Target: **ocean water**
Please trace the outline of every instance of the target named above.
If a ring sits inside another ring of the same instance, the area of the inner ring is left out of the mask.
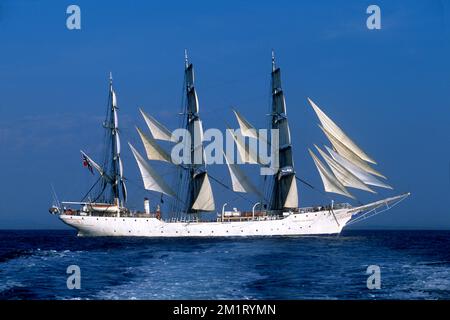
[[[450,231],[360,231],[346,230],[340,236],[237,239],[156,239],[134,238],[79,238],[74,231],[0,231],[0,299],[450,299]],[[81,289],[68,290],[66,283],[68,275],[66,271],[69,265],[79,265],[81,272]],[[370,265],[379,265],[381,272],[381,289],[368,290],[366,269]]]

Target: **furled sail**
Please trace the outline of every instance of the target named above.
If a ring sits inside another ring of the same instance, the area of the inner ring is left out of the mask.
[[[389,189],[393,189],[392,187],[381,181],[376,178],[347,159],[330,148],[326,147],[327,150],[333,159],[363,182],[368,185],[370,185]]]
[[[112,90],[112,105],[113,107],[117,107],[117,100],[116,95],[114,90]]]
[[[280,143],[278,151],[279,157],[279,168],[273,178],[273,184],[270,205],[270,210],[281,210],[285,208],[298,208],[298,201],[297,184],[295,174],[290,133],[286,111],[286,106],[284,94],[281,85],[281,70],[275,66],[275,60],[272,52],[272,71],[271,75],[272,83],[272,111],[271,109],[272,122],[271,129],[278,130]]]
[[[140,136],[147,154],[147,159],[152,160],[163,161],[171,163],[171,156],[163,149],[157,144],[156,140],[151,137],[146,135],[142,130],[137,127],[136,128]]]
[[[346,147],[356,155],[363,160],[371,163],[376,164],[376,162],[371,158],[346,135],[319,107],[308,97],[308,100],[318,117],[322,125],[330,134],[332,136]]]
[[[360,189],[368,192],[377,193],[371,189],[362,181],[352,173],[329,156],[322,150],[316,145],[314,145],[331,170],[338,181],[342,183],[346,187],[350,187]]]
[[[165,182],[161,176],[152,168],[132,145],[128,143],[133,154],[139,167],[144,184],[145,189],[158,192],[163,193],[170,196],[175,197],[175,193],[171,189]]]
[[[119,130],[119,123],[118,112],[117,97],[114,89],[112,83],[112,76],[110,76],[110,83],[111,103],[112,117],[110,125],[111,132],[114,139],[115,139],[115,143],[112,148],[113,173],[112,182],[113,193],[115,198],[119,199],[119,185],[120,183],[123,198],[122,205],[127,201],[127,191],[125,181],[123,174],[123,164],[121,158],[121,146]]]
[[[154,138],[154,139],[159,140],[169,141],[172,142],[176,142],[176,141],[175,137],[172,137],[172,133],[164,126],[154,118],[146,113],[141,109],[139,109],[148,127]]]
[[[237,192],[248,193],[253,193],[261,196],[261,194],[257,188],[252,184],[250,180],[240,168],[238,164],[233,164],[225,153],[224,154],[225,160],[229,171],[232,183],[232,187],[233,191]]]
[[[338,140],[323,127],[319,125],[319,126],[323,131],[333,146],[339,154],[346,158],[357,166],[369,173],[387,179],[384,175],[379,172],[371,167],[368,163],[364,161],[354,153]]]
[[[342,183],[337,180],[337,179],[326,167],[317,157],[310,149],[308,149],[311,156],[317,168],[322,180],[324,187],[325,191],[328,192],[339,194],[355,199],[353,195],[350,194]]]

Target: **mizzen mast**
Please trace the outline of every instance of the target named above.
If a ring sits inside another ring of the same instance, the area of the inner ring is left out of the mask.
[[[109,131],[110,145],[109,163],[104,164],[109,167],[109,175],[112,194],[111,193],[112,199],[108,199],[118,205],[124,205],[127,199],[127,191],[125,181],[123,175],[123,164],[121,158],[121,147],[119,130],[117,98],[113,86],[113,80],[112,75],[110,72],[109,85],[109,111],[107,117],[107,119],[104,124],[105,129]],[[108,158],[107,154],[106,158]]]

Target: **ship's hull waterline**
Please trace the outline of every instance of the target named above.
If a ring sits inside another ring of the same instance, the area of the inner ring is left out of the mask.
[[[290,236],[339,234],[355,212],[348,209],[334,210],[334,215],[329,211],[323,211],[293,214],[278,220],[261,220],[218,222],[166,222],[152,217],[105,217],[70,215],[59,215],[60,219],[65,223],[78,230],[78,235],[82,236],[155,237],[161,238],[190,237],[244,237],[267,236]]]

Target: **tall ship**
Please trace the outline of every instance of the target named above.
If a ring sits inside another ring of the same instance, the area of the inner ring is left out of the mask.
[[[386,177],[372,167],[376,162],[361,149],[315,102],[308,98],[308,102],[318,117],[319,127],[329,142],[329,146],[320,147],[316,145],[308,150],[323,182],[324,193],[297,175],[294,163],[293,149],[280,70],[272,53],[271,88],[271,103],[267,128],[270,135],[258,130],[237,110],[233,109],[239,128],[226,130],[237,150],[236,159],[227,152],[220,153],[229,172],[229,182],[225,183],[208,172],[209,160],[206,152],[204,134],[195,82],[193,65],[185,53],[183,110],[180,114],[184,135],[178,136],[142,109],[139,110],[148,128],[136,128],[145,153],[139,151],[139,146],[127,143],[139,169],[144,187],[152,197],[161,199],[151,202],[145,197],[142,210],[130,210],[127,204],[127,178],[124,174],[118,104],[113,81],[110,75],[107,115],[104,122],[105,136],[103,162],[96,162],[85,152],[81,151],[83,164],[97,177],[96,182],[80,201],[59,201],[54,192],[54,204],[49,210],[66,224],[78,230],[78,236],[190,237],[229,237],[321,235],[338,234],[347,226],[390,209],[408,197],[409,192],[366,204],[360,203],[348,188],[376,193],[375,188],[393,189],[385,181]],[[222,188],[226,188],[241,197],[251,193],[258,201],[251,202],[247,210],[241,210],[232,204],[224,203],[218,206],[215,200],[212,181]],[[328,204],[309,207],[299,207],[298,182],[327,196]],[[163,162],[177,171],[174,183],[168,183],[165,176],[152,165],[154,161]],[[260,166],[264,187],[257,187],[244,170],[245,165]],[[276,164],[264,162],[254,147],[263,145],[276,155]],[[331,194],[347,197],[358,204],[336,203]],[[182,147],[184,151],[181,160],[174,157],[174,148]],[[171,204],[162,206],[163,196]],[[170,146],[168,152],[158,141]]]

